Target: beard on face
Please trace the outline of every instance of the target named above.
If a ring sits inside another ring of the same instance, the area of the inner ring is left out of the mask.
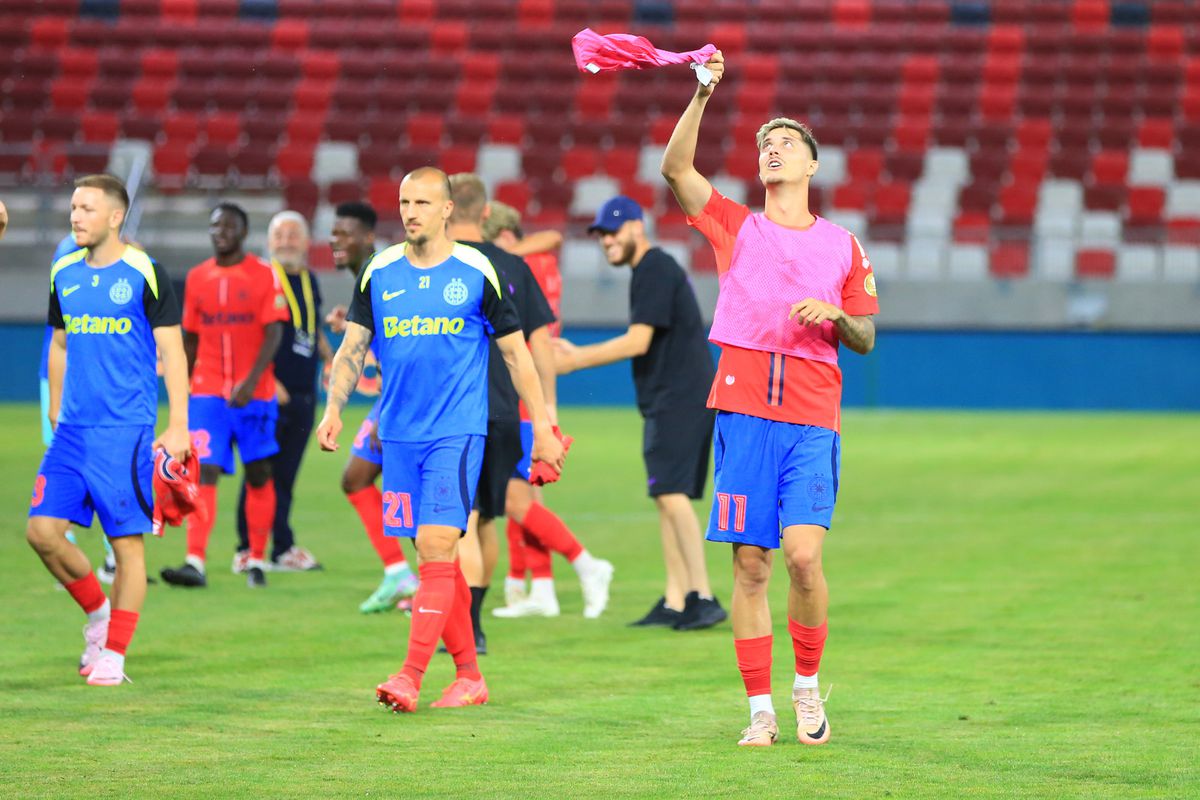
[[[414,236],[410,235],[406,237],[406,243],[415,246],[422,246],[428,242],[429,239],[428,234],[421,233]]]

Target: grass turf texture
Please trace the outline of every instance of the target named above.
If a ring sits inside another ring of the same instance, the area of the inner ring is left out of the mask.
[[[448,656],[435,656],[417,715],[394,716],[374,704],[373,687],[403,661],[408,622],[396,612],[363,617],[355,607],[376,585],[381,569],[337,483],[361,409],[349,414],[340,454],[310,452],[301,476],[294,528],[327,567],[318,574],[271,574],[267,591],[253,592],[229,572],[235,482],[223,480],[207,591],[151,587],[127,666],[134,683],[117,689],[88,687],[75,673],[83,615],[45,573],[22,536],[30,486],[41,451],[34,406],[0,406],[6,444],[0,456],[0,500],[9,520],[0,548],[0,585],[4,600],[0,660],[0,794],[9,797],[846,797],[1194,797],[1200,795],[1197,710],[1200,705],[1200,583],[1197,579],[1200,418],[1194,416],[878,413],[847,413],[841,498],[824,558],[832,589],[831,632],[822,685],[833,684],[830,745],[812,749],[795,743],[788,698],[792,661],[784,614],[785,580],[780,564],[772,586],[775,628],[774,694],[784,734],[776,747],[746,751],[734,744],[748,717],[727,626],[693,633],[626,628],[661,592],[657,515],[643,493],[639,421],[633,411],[566,409],[564,427],[577,438],[564,483],[548,489],[548,499],[593,551],[617,564],[612,603],[602,620],[585,622],[573,570],[555,559],[563,616],[550,620],[486,620],[492,654],[481,659],[493,696],[489,706],[437,712],[426,707],[453,676]],[[176,530],[146,544],[151,572],[183,560],[184,534]],[[720,599],[730,601],[729,549],[708,545],[710,572]],[[93,559],[101,552],[93,533],[79,537]],[[503,601],[501,567],[488,606]]]

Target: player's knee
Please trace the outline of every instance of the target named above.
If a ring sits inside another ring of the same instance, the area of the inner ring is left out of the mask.
[[[820,549],[799,546],[788,549],[785,553],[785,558],[788,572],[792,582],[797,588],[804,590],[812,590],[818,582],[822,573]]]
[[[26,537],[29,544],[36,552],[43,555],[53,552],[56,546],[56,538],[63,538],[56,535],[54,531],[30,519],[27,524]]]
[[[369,483],[364,480],[362,476],[347,468],[343,473],[341,480],[341,488],[344,494],[351,495],[356,493],[368,487]]]
[[[743,591],[753,593],[765,591],[771,573],[770,562],[762,553],[744,547],[738,549],[734,559],[734,575],[735,581]]]

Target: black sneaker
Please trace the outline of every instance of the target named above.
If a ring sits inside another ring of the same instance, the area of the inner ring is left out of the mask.
[[[714,626],[726,620],[728,615],[716,598],[700,598],[697,592],[690,592],[687,597],[684,611],[680,620],[673,626],[675,630],[685,631],[702,629]]]
[[[674,627],[682,616],[682,612],[670,608],[665,605],[665,597],[660,597],[654,607],[642,618],[628,625],[632,627],[637,626],[647,627],[651,626]]]
[[[180,568],[164,568],[160,571],[160,575],[167,584],[190,588],[202,588],[207,586],[206,575],[189,563],[184,563]]]
[[[264,570],[258,565],[249,567],[246,571],[247,581],[247,586],[251,588],[262,588],[267,586]]]

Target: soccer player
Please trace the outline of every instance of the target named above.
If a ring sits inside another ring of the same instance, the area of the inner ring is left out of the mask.
[[[606,608],[613,571],[612,563],[593,557],[554,513],[533,499],[529,482],[529,465],[521,463],[530,443],[528,429],[523,437],[518,399],[508,374],[500,368],[499,353],[493,349],[489,372],[489,423],[477,502],[477,527],[482,567],[474,577],[472,613],[478,647],[483,653],[487,645],[479,621],[480,609],[499,555],[493,519],[504,514],[532,532],[541,543],[566,557],[577,571],[584,597],[584,617],[597,618]],[[556,371],[549,329],[556,318],[526,262],[483,240],[482,226],[489,209],[484,182],[474,174],[462,173],[450,177],[454,209],[450,219],[449,236],[480,251],[492,262],[515,305],[552,419],[554,414]],[[546,615],[557,613],[557,601],[539,594],[537,610]]]
[[[167,274],[142,251],[122,243],[118,235],[130,203],[124,185],[110,175],[92,175],[77,179],[71,201],[71,229],[79,249],[60,258],[51,269],[48,323],[55,329],[49,354],[49,408],[56,435],[42,462],[33,487],[26,538],[52,575],[63,584],[88,617],[79,671],[91,685],[119,686],[125,679],[125,656],[137,624],[146,589],[143,535],[152,529],[152,478],[155,452],[159,447],[182,461],[189,452],[186,361],[180,330],[180,313]],[[117,566],[111,600],[106,597],[83,552],[64,536],[71,523],[88,527],[96,514],[116,553]],[[170,409],[167,429],[155,439],[158,398],[156,347],[162,356]]]
[[[385,535],[383,519],[383,497],[376,483],[382,472],[382,445],[378,437],[378,403],[376,401],[357,433],[342,477],[342,490],[357,513],[372,545],[383,564],[384,573],[378,588],[358,606],[361,613],[383,612],[394,608],[398,602],[414,595],[419,584],[406,559],[398,538]],[[378,215],[370,205],[362,202],[348,202],[337,206],[330,241],[335,266],[359,276],[363,266],[375,252],[375,229]],[[335,334],[345,333],[347,308],[337,305],[326,319]],[[373,340],[371,349],[374,355],[377,342]]]
[[[291,314],[272,267],[243,249],[249,221],[240,205],[220,202],[210,214],[209,229],[215,256],[191,269],[186,279],[183,315],[184,340],[191,372],[190,418],[194,443],[201,463],[200,500],[208,514],[187,517],[187,556],[183,566],[161,570],[162,578],[169,584],[187,587],[206,587],[206,552],[216,513],[217,483],[220,473],[234,473],[233,446],[235,442],[244,467],[247,482],[246,513],[250,551],[246,572],[248,587],[264,587],[266,548],[275,519],[276,498],[270,459],[279,451],[274,432],[278,413],[272,362]]]
[[[529,463],[527,451],[509,484],[506,505],[509,570],[505,580],[505,606],[493,610],[494,617],[509,618],[542,616],[551,617],[559,615],[559,606],[554,585],[551,556],[552,552],[538,537],[538,526],[531,530],[518,520],[528,520],[528,510],[535,509],[535,521],[542,519],[549,541],[559,540],[559,552],[574,563],[583,550],[570,532],[544,504],[542,488],[529,485]],[[563,241],[562,235],[554,230],[536,231],[527,235],[522,231],[519,211],[506,204],[493,200],[488,202],[482,226],[483,237],[507,252],[524,259],[545,296],[555,320],[545,328],[553,338],[561,333],[561,306],[562,284],[557,252]],[[522,408],[521,430],[523,443],[528,442],[528,421]],[[525,590],[525,570],[531,574],[530,591]]]
[[[334,361],[326,411],[317,431],[321,448],[336,451],[342,410],[357,382],[369,343],[378,336],[383,379],[378,434],[384,449],[384,523],[390,534],[416,538],[421,586],[415,597],[407,656],[403,668],[376,688],[377,700],[396,711],[415,712],[422,680],[439,639],[444,640],[456,666],[457,677],[433,705],[438,708],[481,704],[488,700],[488,689],[478,667],[470,616],[470,592],[457,561],[459,540],[465,530],[479,474],[487,417],[488,336],[494,337],[521,397],[529,408],[534,422],[533,459],[562,469],[563,451],[553,432],[532,360],[524,344],[519,321],[492,264],[481,252],[448,239],[445,226],[453,207],[448,179],[442,171],[426,166],[410,173],[402,180],[398,198],[407,240],[374,255],[357,283],[344,338]]]
[[[39,382],[41,406],[43,443],[48,448],[52,443],[54,432],[50,417],[48,368],[49,354],[55,328],[47,323],[43,344],[42,354],[39,366]],[[96,574],[101,583],[111,585],[115,577],[116,561],[112,547],[107,538],[102,536],[105,553],[104,561],[96,570]],[[73,234],[68,234],[58,245],[50,262],[52,267],[62,258],[81,249],[75,241]],[[73,532],[69,527],[64,536],[73,544],[77,543]],[[148,583],[154,583],[153,579],[147,578]]]
[[[707,539],[733,544],[734,592],[732,606],[735,653],[750,702],[751,721],[738,744],[749,746],[771,745],[779,733],[770,693],[772,632],[767,590],[774,550],[781,547],[790,581],[787,610],[796,663],[792,693],[799,742],[816,746],[829,740],[830,728],[818,690],[818,669],[827,635],[828,590],[822,567],[822,545],[833,514],[839,480],[841,375],[837,365],[839,342],[861,355],[872,351],[876,335],[871,316],[878,312],[874,276],[862,247],[851,233],[809,212],[809,181],[818,168],[817,144],[807,126],[787,118],[770,119],[757,132],[759,177],[766,189],[765,212],[756,214],[717,192],[693,164],[702,114],[723,73],[725,60],[719,50],[706,64],[713,75],[711,85],[698,85],[665,150],[661,169],[690,223],[709,239],[717,255],[721,289],[709,338],[723,348],[708,404],[717,410],[715,493]]]
[[[294,487],[306,447],[315,423],[317,377],[321,362],[331,362],[332,352],[319,328],[321,297],[319,282],[307,267],[309,232],[307,220],[296,211],[286,210],[275,214],[268,226],[268,251],[272,269],[287,301],[290,316],[274,359],[275,386],[279,412],[274,435],[280,450],[272,459],[272,473],[276,499],[276,507],[272,532],[270,570],[290,572],[320,570],[321,566],[310,551],[296,544],[290,521]],[[239,543],[233,567],[235,573],[245,572],[250,556],[245,510],[246,484],[243,480],[238,501],[237,526]]]
[[[668,253],[651,245],[645,234],[642,209],[630,197],[618,196],[603,204],[589,230],[599,241],[610,265],[629,265],[633,272],[630,284],[631,322],[625,334],[604,342],[578,347],[563,339],[557,340],[560,356],[559,371],[564,373],[630,358],[639,410],[644,419],[643,455],[647,473],[648,492],[658,507],[666,576],[665,594],[635,626],[662,626],[682,630],[706,629],[725,620],[727,615],[710,589],[699,522],[690,500],[702,498],[707,477],[712,436],[713,413],[705,408],[705,396],[713,374],[712,358],[705,339],[699,307],[687,275]]]

